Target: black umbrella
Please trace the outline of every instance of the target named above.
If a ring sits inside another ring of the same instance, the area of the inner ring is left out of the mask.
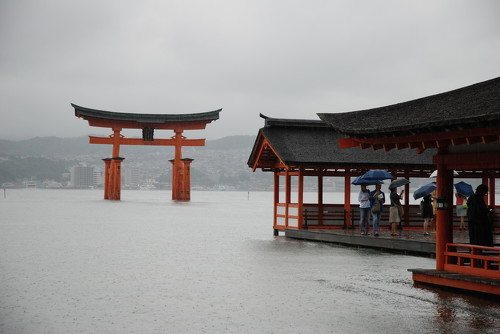
[[[410,183],[410,181],[404,178],[402,178],[391,182],[389,186],[389,189],[391,189],[399,187]]]

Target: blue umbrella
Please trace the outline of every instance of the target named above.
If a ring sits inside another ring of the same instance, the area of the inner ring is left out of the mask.
[[[470,184],[460,181],[454,185],[457,192],[458,193],[466,197],[467,197],[471,196],[474,192],[472,187]]]
[[[436,189],[436,185],[433,183],[429,183],[419,188],[414,192],[413,196],[415,200],[419,198],[425,197],[425,196],[430,194]]]
[[[357,176],[351,183],[354,185],[363,185],[361,184],[370,185],[382,184],[385,183],[381,180],[372,180],[364,178],[364,176]]]
[[[365,179],[372,180],[376,180],[393,179],[393,178],[392,174],[384,170],[369,170],[369,171],[365,173],[362,177]]]

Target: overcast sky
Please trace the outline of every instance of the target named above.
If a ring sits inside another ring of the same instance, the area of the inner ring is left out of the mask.
[[[89,127],[86,121],[76,118],[70,103],[101,110],[141,113],[197,113],[223,108],[219,120],[208,125],[206,131],[185,131],[186,137],[215,139],[231,135],[256,135],[263,122],[258,113],[277,118],[319,119],[315,113],[335,113],[383,106],[443,92],[500,76],[500,1],[495,0],[341,1],[246,0],[208,1],[172,0],[142,1],[0,0],[0,138],[17,140],[41,136],[73,137],[91,134],[110,134],[109,130]],[[173,134],[162,131],[167,138]]]

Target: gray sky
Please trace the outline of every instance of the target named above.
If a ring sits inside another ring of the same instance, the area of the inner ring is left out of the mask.
[[[145,113],[186,113],[203,112],[223,108],[221,119],[209,125],[205,131],[186,131],[186,137],[214,139],[236,134],[255,135],[263,123],[259,113],[278,118],[318,119],[316,113],[345,112],[397,103],[454,89],[500,76],[500,1],[495,0],[343,1],[247,0],[207,1],[176,0],[172,1],[82,0],[0,0],[0,139],[23,139],[39,136],[75,137],[90,134],[109,134],[108,129],[90,128],[86,121],[75,117],[70,103],[102,110]],[[164,137],[171,137],[171,132],[162,131]]]

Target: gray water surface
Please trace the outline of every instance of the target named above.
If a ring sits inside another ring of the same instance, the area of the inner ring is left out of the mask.
[[[357,249],[325,244],[292,240],[272,234],[272,193],[220,192],[193,192],[191,202],[172,202],[168,191],[122,191],[122,201],[103,201],[101,190],[64,190],[8,189],[5,198],[0,198],[0,333],[463,333],[500,333],[500,303],[492,300],[437,290],[414,287],[408,268],[435,268],[434,259],[391,254],[369,249]]]

